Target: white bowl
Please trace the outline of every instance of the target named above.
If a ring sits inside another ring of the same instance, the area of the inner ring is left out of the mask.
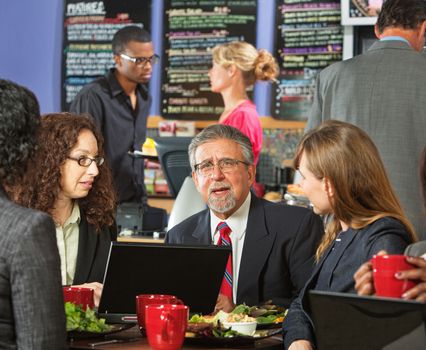
[[[223,322],[223,326],[227,328],[231,328],[233,330],[238,332],[238,333],[250,336],[253,336],[256,330],[257,322],[255,321],[253,322]]]

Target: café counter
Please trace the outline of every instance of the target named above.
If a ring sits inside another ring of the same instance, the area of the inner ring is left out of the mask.
[[[145,337],[142,337],[137,326],[135,326],[130,329],[101,338],[91,339],[71,340],[69,343],[69,349],[103,349],[107,350],[111,349],[128,350],[147,350],[151,349]],[[273,350],[282,350],[283,346],[282,337],[280,333],[278,335],[256,341],[250,345],[244,345],[243,349],[262,350],[270,349]],[[211,346],[191,344],[184,343],[182,348],[183,350],[190,349],[194,350],[199,349],[225,349],[222,347],[218,347],[212,344]],[[235,349],[241,349],[242,347],[234,347],[230,344],[227,344],[226,349],[230,350]]]

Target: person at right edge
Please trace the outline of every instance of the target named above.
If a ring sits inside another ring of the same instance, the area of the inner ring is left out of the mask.
[[[422,149],[426,143],[426,57],[421,53],[425,43],[426,17],[426,0],[385,0],[374,30],[380,40],[374,43],[368,51],[351,59],[336,63],[324,69],[318,76],[313,106],[308,121],[307,130],[314,128],[327,119],[341,120],[354,124],[367,132],[377,146],[392,184],[410,221],[421,239],[426,239],[426,223],[423,213],[417,173],[418,162]]]
[[[325,232],[316,253],[316,265],[311,276],[296,300],[292,302],[283,324],[283,335],[285,348],[291,350],[312,350],[315,346],[315,331],[311,321],[308,304],[308,290],[348,293],[355,293],[355,283],[353,275],[360,265],[369,260],[382,249],[392,254],[401,254],[408,245],[417,240],[416,234],[404,213],[387,176],[377,148],[367,134],[361,129],[351,124],[340,121],[329,120],[304,135],[297,149],[294,163],[301,176],[300,185],[312,204],[315,213],[326,217]]]

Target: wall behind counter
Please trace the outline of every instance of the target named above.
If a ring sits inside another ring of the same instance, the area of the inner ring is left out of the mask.
[[[12,80],[30,88],[38,96],[42,113],[56,112],[60,111],[61,85],[61,61],[63,18],[63,0],[16,0],[3,2],[0,14],[0,71],[0,77]],[[262,5],[258,6],[257,23],[257,46],[272,51],[274,38],[273,18],[275,14],[275,0],[262,0]],[[163,40],[162,21],[157,19],[162,17],[163,11],[163,0],[154,0],[152,11],[152,33],[156,52],[162,53],[160,44]],[[270,115],[271,88],[269,84],[260,83],[256,86],[255,95],[255,102],[261,116]],[[150,115],[160,115],[160,93],[161,81],[160,67],[158,64],[152,78],[151,91],[153,102]]]
[[[0,77],[12,80],[29,88],[37,95],[43,113],[56,111],[60,110],[61,45],[62,39],[62,27],[63,5],[61,0],[16,0],[12,1],[3,1],[1,5],[0,18]]]

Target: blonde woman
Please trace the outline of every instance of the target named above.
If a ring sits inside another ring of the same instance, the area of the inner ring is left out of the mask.
[[[286,349],[311,349],[315,347],[314,332],[307,312],[303,307],[308,290],[313,289],[326,291],[355,293],[355,283],[352,277],[359,266],[381,250],[385,250],[391,254],[402,254],[406,246],[417,239],[412,227],[406,217],[392,188],[375,145],[364,131],[348,123],[330,120],[305,135],[302,139],[296,152],[295,165],[301,175],[300,185],[312,203],[314,212],[321,215],[329,215],[330,219],[326,225],[323,239],[316,253],[316,267],[300,295],[292,304],[284,323],[284,340]]]
[[[213,65],[209,72],[209,75],[212,91],[221,94],[224,102],[224,110],[219,119],[219,123],[229,125],[238,129],[249,138],[252,144],[254,156],[254,164],[257,164],[262,146],[262,129],[257,111],[255,106],[249,99],[247,95],[247,89],[259,80],[263,81],[274,80],[278,73],[278,67],[274,58],[268,51],[262,49],[258,50],[250,44],[245,42],[231,42],[222,45],[216,46],[212,52]]]

